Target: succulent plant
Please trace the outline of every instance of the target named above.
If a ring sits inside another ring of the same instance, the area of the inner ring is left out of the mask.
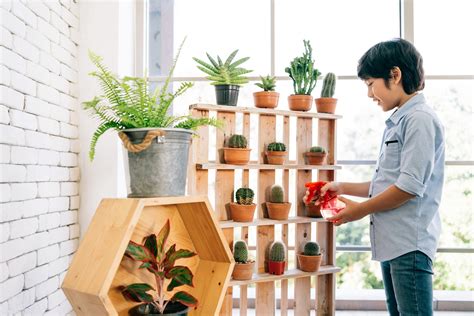
[[[307,242],[304,247],[304,252],[303,254],[307,256],[318,256],[321,254],[320,251],[320,247],[318,243],[316,242]]]
[[[310,148],[310,152],[317,153],[326,153],[326,151],[324,147],[318,146],[314,146]]]
[[[236,201],[238,204],[245,205],[250,205],[253,203],[254,193],[252,189],[248,188],[240,188],[236,191],[235,195]]]
[[[265,91],[273,91],[275,90],[276,82],[276,78],[273,76],[268,75],[265,77],[260,76],[261,80],[261,83],[256,83],[254,84],[261,88]]]
[[[314,67],[314,61],[312,58],[312,49],[309,41],[304,40],[305,51],[302,57],[297,57],[292,60],[289,67],[285,68],[285,72],[289,73],[289,77],[293,80],[293,86],[295,94],[300,95],[311,95],[311,93],[315,87],[318,77],[321,73],[318,69]]]
[[[336,77],[334,73],[328,72],[330,73],[327,73],[323,81],[323,86],[321,92],[321,97],[324,98],[331,98],[334,96],[335,90],[336,81]]]
[[[276,241],[270,246],[269,260],[275,262],[281,262],[285,261],[285,246],[282,242],[278,241]]]
[[[274,184],[271,188],[270,202],[275,203],[284,203],[284,190],[282,186]]]
[[[246,242],[242,240],[238,240],[240,241],[236,241],[234,245],[234,253],[233,251],[234,259],[235,261],[241,263],[247,263],[248,261],[248,250]]]
[[[270,151],[286,151],[286,147],[284,143],[276,142],[272,142],[267,146],[267,150]]]
[[[246,137],[242,135],[235,134],[231,136],[230,137],[228,140],[228,147],[233,148],[247,148],[247,141]]]
[[[207,53],[206,54],[210,62],[210,64],[200,59],[193,57],[193,58],[199,65],[196,67],[208,75],[206,78],[212,81],[210,85],[242,85],[248,82],[248,78],[244,76],[244,75],[253,71],[242,68],[236,67],[242,64],[249,59],[249,57],[245,57],[233,62],[232,61],[237,54],[238,50],[234,50],[228,57],[224,63],[218,55],[217,57],[217,61]]]

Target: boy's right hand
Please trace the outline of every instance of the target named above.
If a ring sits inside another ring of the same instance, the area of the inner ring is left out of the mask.
[[[325,196],[327,194],[329,194],[329,198],[330,198],[334,196],[343,194],[342,187],[340,183],[338,182],[328,182],[321,188],[320,193],[320,200],[316,201],[316,205],[320,204],[320,202],[321,198]]]

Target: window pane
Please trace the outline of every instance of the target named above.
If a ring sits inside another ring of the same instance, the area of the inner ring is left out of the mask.
[[[336,283],[337,289],[346,289],[350,290],[359,289],[383,289],[383,285],[381,272],[380,263],[376,261],[372,261],[370,252],[338,252],[336,256],[336,265],[342,269],[337,275],[337,279]]]
[[[378,42],[399,36],[399,9],[398,0],[360,0],[356,1],[338,0],[317,1],[309,0],[275,0],[276,66],[276,74],[285,75],[284,69],[288,66],[291,60],[297,56],[301,55],[304,50],[303,39],[311,40],[314,58],[318,69],[324,73],[331,71],[339,75],[352,75],[356,74],[357,61],[369,48]]]
[[[454,0],[444,1],[416,0],[414,3],[414,20],[415,44],[423,57],[426,74],[433,75],[442,75],[444,74],[455,75],[465,74],[474,75],[474,62],[472,56],[474,56],[474,42],[472,39],[472,31],[474,28],[474,21],[472,17],[474,10],[474,2],[471,0]]]
[[[433,290],[449,290],[470,291],[474,291],[474,274],[471,272],[474,271],[474,254],[465,254],[443,253],[441,254],[437,254],[434,264],[434,271]]]

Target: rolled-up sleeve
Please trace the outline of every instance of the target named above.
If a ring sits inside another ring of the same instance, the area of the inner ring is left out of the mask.
[[[433,171],[435,155],[435,143],[436,131],[434,122],[432,116],[422,111],[416,111],[407,117],[403,131],[403,140],[400,158],[400,174],[394,185],[405,192],[422,197],[426,189],[426,184]]]

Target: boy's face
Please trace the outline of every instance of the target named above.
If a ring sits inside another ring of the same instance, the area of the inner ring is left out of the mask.
[[[368,88],[368,97],[370,98],[380,106],[384,112],[390,111],[399,105],[400,98],[395,88],[391,79],[389,81],[389,87],[387,87],[383,78],[369,78],[365,80],[365,82]]]

